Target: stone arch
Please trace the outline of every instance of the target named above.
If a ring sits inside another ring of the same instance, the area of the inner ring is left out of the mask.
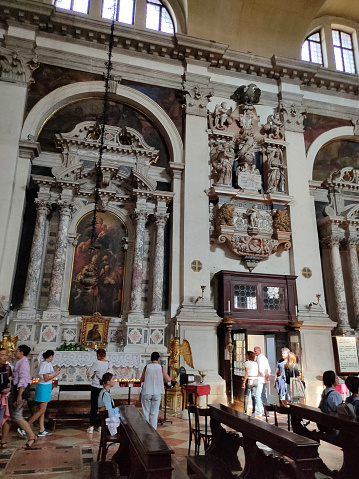
[[[347,126],[335,128],[325,132],[315,139],[309,148],[307,154],[307,168],[308,180],[312,180],[313,176],[313,168],[315,159],[320,149],[326,144],[330,141],[335,140],[343,139],[344,140],[358,140],[358,137],[353,135],[353,127]]]
[[[32,109],[29,113],[24,123],[21,136],[21,140],[26,140],[30,137],[37,138],[41,130],[44,123],[58,110],[70,102],[76,100],[81,99],[90,94],[102,98],[104,93],[104,82],[81,82],[67,85],[59,88],[50,93],[39,101]],[[173,122],[160,106],[144,94],[133,89],[122,85],[118,85],[113,98],[119,99],[140,110],[151,118],[154,124],[159,128],[165,139],[170,152],[171,160],[176,163],[183,163],[183,144],[179,133]]]

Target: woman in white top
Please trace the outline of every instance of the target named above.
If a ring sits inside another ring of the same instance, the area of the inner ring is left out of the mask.
[[[54,350],[48,350],[43,353],[43,360],[40,364],[38,370],[39,381],[36,388],[35,399],[39,404],[39,410],[31,416],[28,422],[31,425],[34,421],[39,420],[40,430],[37,437],[44,437],[47,435],[52,434],[45,430],[44,420],[48,402],[51,400],[52,384],[52,380],[60,373],[60,368],[56,366],[54,368],[51,363],[54,357]]]
[[[164,394],[164,384],[165,382],[170,384],[171,379],[162,366],[158,362],[160,355],[157,351],[151,354],[151,363],[146,366],[143,371],[140,380],[143,383],[141,395],[141,401],[143,413],[147,421],[151,424],[154,429],[157,429],[157,424],[161,395]]]
[[[90,370],[88,372],[87,376],[90,381],[91,378],[91,399],[90,422],[90,426],[86,431],[91,434],[94,432],[94,426],[99,425],[98,410],[98,400],[100,392],[102,388],[100,381],[105,373],[109,372],[113,372],[109,362],[106,358],[106,351],[103,349],[97,349],[97,358],[91,366]]]
[[[247,351],[246,355],[245,368],[245,375],[242,387],[245,389],[244,395],[244,408],[243,412],[247,414],[247,409],[250,396],[252,397],[252,415],[255,415],[256,401],[256,391],[258,384],[258,365],[255,359],[255,354],[251,351]]]

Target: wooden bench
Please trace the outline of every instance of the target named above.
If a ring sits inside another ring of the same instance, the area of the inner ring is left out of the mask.
[[[343,452],[343,466],[335,476],[341,479],[359,477],[359,423],[354,420],[346,419],[341,418],[335,415],[328,415],[316,408],[299,404],[290,404],[290,412],[292,420],[292,428],[294,432],[301,435],[318,441],[321,440],[342,448]],[[318,430],[310,430],[301,423],[303,419],[332,430],[332,432],[322,432]],[[321,472],[328,474],[333,473],[323,464]],[[335,431],[339,431],[339,434],[335,435]]]
[[[132,478],[145,479],[171,479],[173,469],[171,456],[174,452],[165,442],[155,429],[146,421],[144,417],[134,405],[128,406],[120,406],[120,445],[117,452],[114,454],[113,459],[117,464],[121,475],[128,476]]]
[[[224,479],[238,477],[237,473],[242,469],[237,456],[239,446],[243,446],[245,457],[245,468],[240,477],[255,479],[269,479],[277,477],[296,479],[315,479],[315,472],[319,471],[321,464],[318,452],[319,443],[318,442],[278,428],[225,406],[216,404],[209,406],[210,410],[212,437],[212,443],[207,450],[205,456],[187,456],[187,474],[195,474],[195,478],[216,479]],[[241,433],[242,437],[235,440],[232,434],[225,430],[221,424],[228,426],[233,430]],[[256,443],[262,443],[261,447]]]

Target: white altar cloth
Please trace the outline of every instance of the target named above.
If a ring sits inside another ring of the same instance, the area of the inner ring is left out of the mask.
[[[55,351],[55,355],[52,364],[61,367],[74,367],[78,366],[82,367],[86,366],[90,367],[96,358],[96,354],[95,351]],[[115,367],[132,367],[138,369],[141,367],[141,353],[112,352],[107,352],[106,357],[110,362],[111,365]],[[42,354],[38,358],[41,362]]]

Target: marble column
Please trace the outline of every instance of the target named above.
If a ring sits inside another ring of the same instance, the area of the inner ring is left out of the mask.
[[[60,216],[57,239],[56,247],[54,255],[54,259],[50,287],[48,303],[48,309],[60,310],[60,304],[63,284],[68,238],[68,231],[72,213],[72,204],[67,201],[59,201],[58,203]]]
[[[153,285],[152,306],[151,315],[156,314],[162,314],[163,286],[164,257],[164,230],[169,214],[165,213],[157,213],[155,217],[156,233],[155,254],[153,272]]]
[[[333,284],[335,299],[337,314],[337,320],[338,324],[335,331],[340,334],[347,331],[351,331],[346,304],[346,299],[343,274],[339,247],[340,243],[344,238],[340,236],[333,236],[323,239],[322,242],[323,246],[329,248],[330,252],[333,280]]]
[[[144,211],[139,210],[135,211],[136,229],[136,234],[134,255],[133,264],[132,280],[131,303],[131,312],[141,313],[142,280],[143,270],[144,241],[144,239],[146,222],[148,213]]]
[[[349,255],[349,273],[352,292],[353,306],[355,318],[355,324],[354,326],[357,331],[359,331],[359,271],[357,249],[357,245],[359,241],[359,238],[352,237],[354,238],[348,238],[347,242]]]
[[[37,209],[37,214],[30,257],[30,261],[27,274],[22,310],[24,311],[35,312],[37,304],[37,299],[39,284],[42,268],[43,250],[45,238],[46,224],[47,216],[49,213],[49,203],[43,200],[37,199],[35,201]]]

